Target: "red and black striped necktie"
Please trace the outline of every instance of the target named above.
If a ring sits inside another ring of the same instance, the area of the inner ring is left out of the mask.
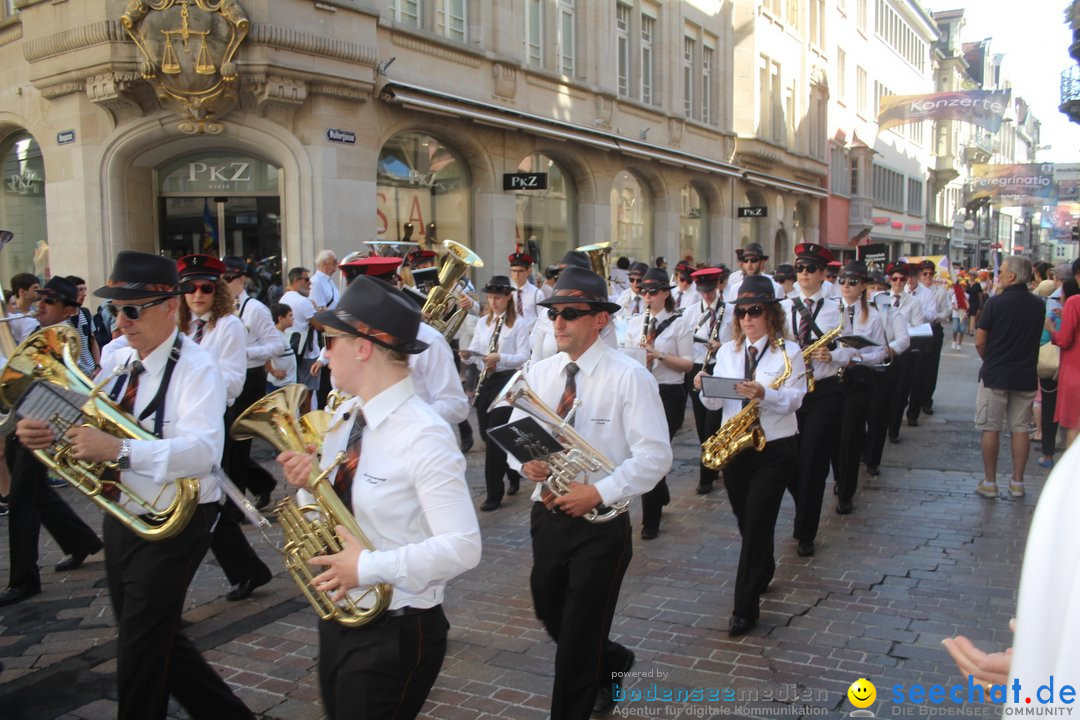
[[[350,434],[346,451],[346,459],[339,467],[333,483],[335,491],[338,496],[352,512],[352,505],[351,490],[355,473],[359,463],[363,435],[363,431],[366,425],[366,421],[362,412],[358,411]]]
[[[573,407],[576,396],[576,383],[575,376],[580,368],[573,362],[569,362],[565,367],[566,376],[567,376],[565,388],[558,405],[556,411],[559,416],[565,418]]]
[[[201,319],[195,319],[196,328],[193,339],[197,344],[201,344],[203,339],[205,326],[208,321]]]

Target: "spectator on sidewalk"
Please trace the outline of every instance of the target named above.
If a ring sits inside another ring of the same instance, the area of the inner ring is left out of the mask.
[[[1060,329],[1055,331],[1055,323],[1050,319],[1045,320],[1046,329],[1051,331],[1051,341],[1061,349],[1058,376],[1058,396],[1054,419],[1062,427],[1066,429],[1066,447],[1070,447],[1080,431],[1080,296],[1074,295],[1066,300],[1061,314]],[[1080,276],[1080,258],[1073,263],[1074,276]],[[1068,280],[1063,286],[1063,299],[1072,287]]]
[[[999,273],[1001,292],[987,301],[978,324],[975,343],[978,352],[983,361],[979,374],[980,383],[976,402],[975,427],[982,432],[981,444],[985,478],[975,489],[983,497],[996,498],[998,493],[996,479],[1001,427],[1005,422],[1011,433],[1011,451],[1013,462],[1013,475],[1009,485],[1010,494],[1016,498],[1024,495],[1023,473],[1030,449],[1030,433],[1033,427],[1033,404],[1037,386],[1037,368],[1039,341],[1043,325],[1043,303],[1027,289],[1033,272],[1030,259],[1014,255],[1005,259]]]

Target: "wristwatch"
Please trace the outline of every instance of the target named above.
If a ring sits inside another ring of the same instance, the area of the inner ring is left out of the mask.
[[[131,466],[131,441],[128,439],[123,439],[116,461],[118,469],[123,470],[129,470]]]

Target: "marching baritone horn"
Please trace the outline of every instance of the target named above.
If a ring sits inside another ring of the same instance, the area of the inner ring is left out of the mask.
[[[439,269],[437,282],[429,291],[421,312],[424,318],[449,341],[453,339],[467,315],[467,311],[456,306],[463,292],[459,287],[460,281],[470,268],[483,267],[484,263],[480,256],[462,244],[449,239],[442,242],[447,252]]]
[[[314,557],[339,553],[345,547],[335,528],[340,525],[356,538],[362,548],[375,550],[350,511],[336,494],[331,478],[347,455],[341,451],[323,471],[314,466],[307,482],[308,490],[315,498],[315,505],[300,506],[289,496],[278,504],[276,511],[285,542],[282,551],[287,569],[322,620],[334,620],[347,627],[360,627],[376,619],[390,604],[393,589],[389,584],[381,583],[363,590],[358,598],[347,597],[336,603],[329,593],[314,589],[313,580],[316,574],[307,563]],[[234,421],[230,432],[235,440],[244,440],[258,436],[281,452],[290,450],[306,454],[309,438],[297,418],[297,411],[307,391],[303,385],[293,384],[277,390],[253,404]],[[370,607],[361,604],[364,599],[371,599]]]

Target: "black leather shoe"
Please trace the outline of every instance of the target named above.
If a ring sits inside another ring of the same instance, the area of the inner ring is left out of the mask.
[[[889,436],[888,440],[892,444],[899,444],[900,440],[899,436]]]
[[[255,589],[266,584],[272,579],[272,575],[267,568],[264,574],[255,575],[242,581],[232,588],[226,595],[226,599],[230,601],[237,601],[245,599],[251,595]]]
[[[654,539],[658,537],[659,531],[658,527],[643,527],[641,531],[640,536],[642,540],[649,540]]]
[[[853,503],[850,501],[846,501],[840,500],[836,507],[835,512],[840,515],[844,515],[851,514],[853,510]]]
[[[880,475],[880,470],[879,466],[875,465],[867,465],[867,471],[868,475],[876,477]]]
[[[598,688],[592,713],[593,717],[604,717],[610,714],[613,710],[616,702],[612,696],[612,686],[613,678],[604,678]],[[626,648],[628,655],[627,660],[623,667],[612,672],[614,673],[624,673],[629,672],[633,665],[635,658],[633,652]]]
[[[812,557],[815,553],[815,546],[814,541],[799,541],[797,549],[797,555],[800,557]]]
[[[479,508],[482,512],[488,512],[496,510],[500,507],[501,503],[487,500],[481,504]]]
[[[467,420],[459,424],[459,430],[461,437],[461,450],[463,454],[468,453],[474,445],[474,438],[471,426]]]
[[[757,620],[748,618],[741,617],[736,615],[732,615],[729,625],[729,637],[738,637],[749,633],[756,625]]]
[[[9,587],[4,593],[0,594],[0,606],[5,606],[17,603],[41,592],[40,586],[23,585],[21,586]]]
[[[934,415],[934,411],[932,407],[928,405],[924,405],[922,409],[923,414],[930,415],[930,416]]]
[[[705,495],[710,494],[713,490],[713,483],[700,483],[696,489],[696,493],[700,495]]]
[[[255,501],[254,505],[256,509],[261,510],[268,506],[271,501],[271,492],[267,491],[268,492],[257,493],[255,496]]]
[[[918,427],[919,423],[917,419],[909,418],[908,417],[907,423],[909,427]]]
[[[508,482],[507,495],[511,496],[516,495],[519,490],[519,480],[512,480]]]
[[[68,556],[55,566],[56,572],[65,572],[74,570],[82,566],[85,560],[90,553],[85,553],[79,552]]]

